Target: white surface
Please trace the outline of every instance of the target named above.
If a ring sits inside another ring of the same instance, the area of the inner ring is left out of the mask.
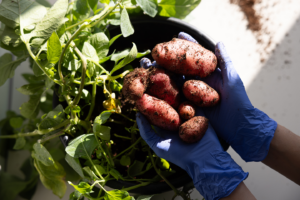
[[[250,99],[254,106],[262,110],[275,120],[280,124],[285,126],[300,136],[300,128],[298,125],[300,118],[300,107],[298,104],[300,97],[299,91],[300,81],[298,77],[300,73],[300,0],[281,1],[277,0],[262,0],[262,3],[256,7],[260,12],[264,22],[263,28],[267,34],[263,35],[263,42],[258,44],[253,33],[247,29],[247,21],[238,6],[230,4],[228,0],[203,0],[199,6],[188,16],[187,21],[193,25],[203,30],[217,41],[223,41],[225,44],[238,72],[244,83]],[[246,171],[250,173],[245,183],[257,199],[270,200],[295,200],[300,198],[300,190],[299,186],[289,180],[261,163],[246,163],[230,148],[229,152],[235,161]],[[40,184],[33,200],[50,200],[59,199],[46,189]],[[13,87],[14,89],[24,84],[22,79],[19,75],[22,71],[28,69],[24,64],[16,70],[16,76]],[[17,111],[22,102],[26,101],[26,97],[14,91],[14,96],[13,109]],[[173,195],[172,191],[160,195],[156,195],[152,200],[169,200]],[[202,196],[195,190],[192,194],[192,198],[201,200]],[[67,200],[72,189],[69,186],[67,192],[63,199]],[[19,162],[14,155],[15,162],[10,162],[10,166],[16,166]],[[268,41],[271,36],[273,39],[270,46],[266,48]],[[264,63],[260,62],[261,58],[265,59]]]

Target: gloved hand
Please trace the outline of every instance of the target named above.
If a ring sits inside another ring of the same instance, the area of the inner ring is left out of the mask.
[[[191,144],[187,144],[180,139],[178,132],[166,131],[155,127],[155,129],[161,136],[157,135],[145,117],[141,113],[137,113],[136,120],[141,136],[156,154],[156,155],[173,163],[185,170],[191,177],[197,190],[203,195],[206,200],[214,200],[228,196],[248,175],[234,162],[228,153],[224,151],[220,143],[214,130],[210,124],[209,125],[208,129],[202,139],[198,142]],[[203,116],[203,111],[199,108],[196,113],[197,116]]]
[[[221,101],[217,106],[204,109],[205,114],[218,134],[229,143],[236,152],[246,161],[262,161],[267,156],[270,144],[277,126],[276,122],[263,112],[253,106],[250,101],[245,90],[243,83],[235,69],[223,43],[218,43],[216,46],[215,53],[217,57],[219,68],[210,76],[203,79],[203,81],[218,91],[221,97]]]

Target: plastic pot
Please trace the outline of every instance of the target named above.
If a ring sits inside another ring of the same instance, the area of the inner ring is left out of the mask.
[[[133,43],[135,43],[140,53],[148,49],[152,50],[157,43],[169,41],[174,37],[178,37],[177,36],[179,32],[185,32],[189,34],[197,40],[202,46],[211,51],[214,52],[215,46],[215,42],[207,35],[202,31],[192,26],[181,20],[173,18],[165,18],[160,17],[152,18],[144,17],[140,18],[130,18],[135,31],[135,33],[127,38],[121,37],[109,48],[118,51],[123,50],[126,48],[131,48]],[[140,187],[130,191],[130,192],[140,194],[157,194],[172,190],[166,183],[162,182],[156,182],[158,183],[153,183],[146,186]],[[192,180],[186,172],[183,171],[174,177],[169,179],[168,180],[177,188],[181,187],[191,182]],[[111,188],[118,189],[129,187],[136,185],[136,183],[119,180],[114,180],[112,181],[108,181],[106,185]],[[120,26],[111,26],[108,28],[111,36],[112,37],[121,33]],[[69,141],[68,136],[59,136],[62,142],[66,147]],[[224,150],[228,150],[229,146],[225,141],[219,138]],[[139,59],[130,64],[134,67],[139,67]],[[53,100],[53,106],[59,105],[57,96]],[[150,53],[147,57],[152,60],[153,60]]]

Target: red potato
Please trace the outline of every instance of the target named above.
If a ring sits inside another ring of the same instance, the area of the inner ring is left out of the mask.
[[[148,82],[148,72],[146,69],[142,68],[136,68],[136,69],[125,76],[124,81],[122,92],[122,93],[125,97],[131,100],[136,100],[142,97],[147,88]]]
[[[165,71],[166,70],[162,69],[153,68],[149,75],[149,81],[148,88],[146,92],[147,93],[153,96],[163,100],[165,101],[174,108],[177,109],[179,105],[180,101],[180,100],[179,90],[176,84]]]
[[[179,135],[182,140],[188,143],[193,143],[198,141],[203,137],[205,133],[208,128],[208,119],[202,116],[196,116],[198,117],[194,117],[182,124],[179,129]]]
[[[136,106],[141,113],[146,116],[150,123],[166,130],[177,131],[178,131],[179,127],[181,124],[181,120],[177,111],[164,101],[154,97],[147,94],[143,94],[142,98],[138,99],[136,102]]]
[[[184,102],[179,105],[178,112],[181,118],[185,120],[188,120],[194,117],[195,115],[195,106],[192,102],[186,101]]]
[[[203,107],[208,107],[216,105],[219,102],[220,98],[219,94],[212,88],[208,85],[202,81],[196,80],[188,80],[190,81],[186,81],[183,86],[183,92],[186,98],[191,101],[198,106]]]
[[[156,60],[157,64],[173,72],[178,74],[205,77],[212,73],[215,69],[217,65],[217,59],[215,55],[210,51],[206,49],[200,45],[186,40],[174,38],[169,42],[161,43],[156,45],[152,51],[152,57]]]

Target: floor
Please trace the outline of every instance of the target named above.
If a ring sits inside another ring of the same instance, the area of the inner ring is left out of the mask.
[[[300,120],[300,94],[299,89],[300,81],[299,77],[300,73],[300,0],[288,0],[284,1],[276,0],[262,0],[255,8],[262,17],[263,26],[262,41],[257,43],[257,36],[247,28],[247,20],[237,5],[230,4],[230,0],[203,0],[199,6],[184,20],[202,30],[212,37],[216,41],[223,41],[226,46],[236,68],[240,76],[243,81],[252,104],[266,113],[280,124],[287,127],[296,134],[300,135],[300,128],[298,124]],[[244,182],[257,199],[270,200],[294,200],[299,199],[300,193],[299,186],[273,170],[261,163],[245,163],[231,148],[228,151],[235,161],[246,171],[250,173],[249,177]],[[19,78],[21,73],[28,71],[28,66],[26,62],[16,69],[16,75],[9,85],[9,82],[0,88],[0,93],[7,96],[11,93],[13,99],[10,103],[6,98],[0,98],[0,119],[4,117],[5,111],[9,107],[18,112],[19,106],[28,99],[15,90],[26,82]],[[20,172],[16,170],[16,166],[22,162],[23,153],[10,152],[10,157],[8,165],[8,170],[21,176]],[[32,200],[52,200],[59,199],[39,183],[38,189]],[[156,200],[171,199],[173,192],[167,192],[167,193],[155,195],[151,200]],[[192,194],[192,198],[201,200],[203,198],[195,189]],[[68,187],[67,192],[63,200],[67,200],[72,188]],[[1,49],[0,56],[4,53]],[[13,90],[9,90],[11,86]],[[178,197],[176,200],[182,199]]]

